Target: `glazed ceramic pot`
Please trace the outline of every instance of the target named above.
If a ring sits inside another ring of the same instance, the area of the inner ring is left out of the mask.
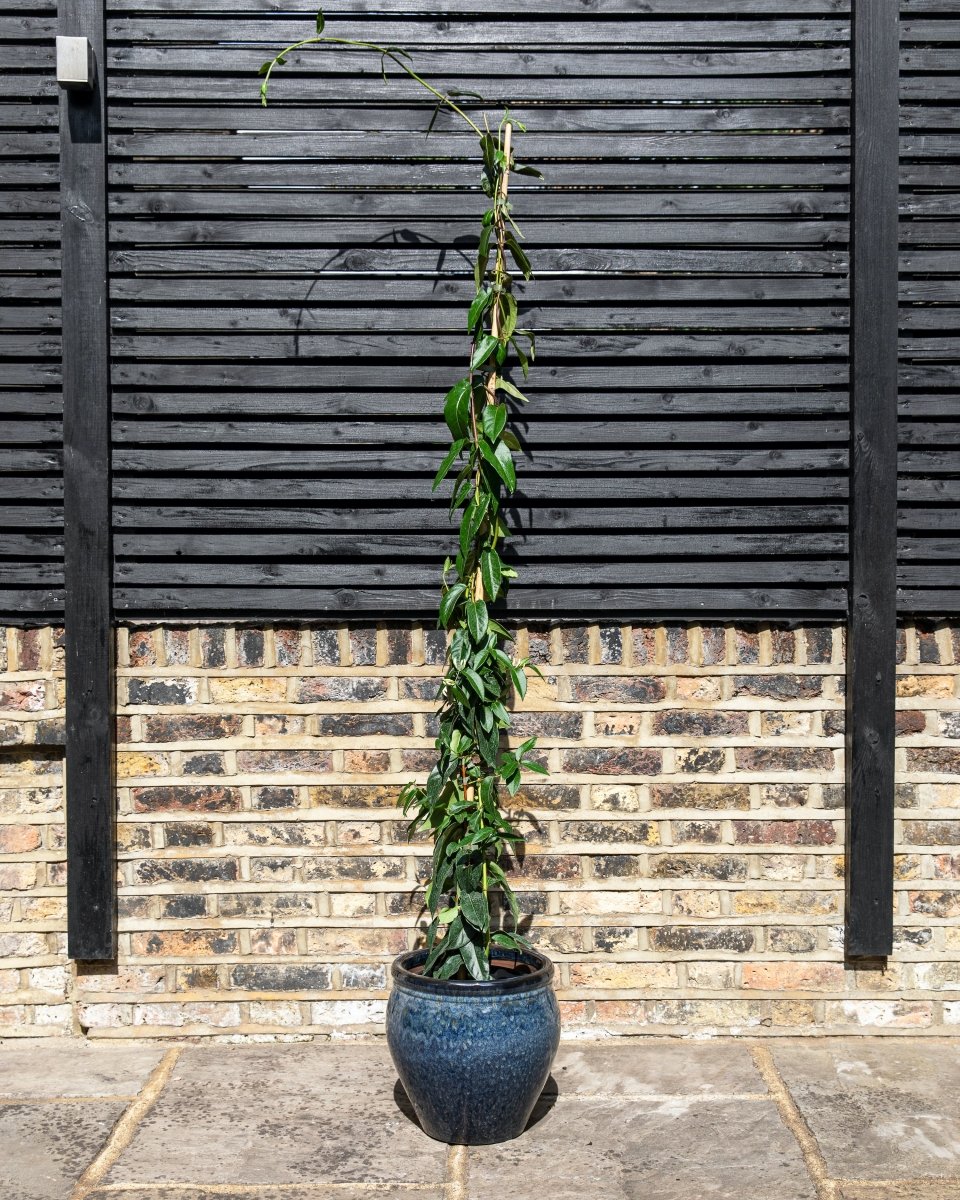
[[[393,986],[387,1009],[387,1041],[401,1082],[426,1134],[443,1142],[472,1145],[496,1143],[517,1137],[523,1131],[546,1082],[560,1040],[559,1008],[552,988],[553,964],[546,956],[532,951],[495,953],[494,962],[517,969],[497,972],[507,976],[483,982],[427,979],[417,972],[427,957],[422,949],[398,956],[392,967]]]

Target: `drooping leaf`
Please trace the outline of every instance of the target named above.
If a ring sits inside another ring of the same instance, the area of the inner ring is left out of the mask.
[[[462,438],[456,440],[451,446],[447,454],[444,458],[433,482],[432,489],[434,492],[446,476],[454,462],[461,452],[466,444],[466,440]]]
[[[502,378],[498,378],[497,383],[497,389],[505,391],[510,395],[524,403],[529,403],[528,398],[510,381]]]
[[[469,411],[471,382],[469,378],[464,378],[456,382],[446,395],[444,402],[444,417],[454,439],[461,440],[466,439],[469,433]]]
[[[458,583],[443,596],[439,606],[439,622],[442,627],[446,628],[460,599],[464,595],[466,588],[464,584]]]
[[[479,445],[481,453],[486,461],[491,465],[510,492],[514,491],[516,484],[516,475],[511,453],[508,447],[501,441],[497,443],[495,447],[490,445],[485,439],[481,439]]]
[[[316,17],[316,33],[318,36],[323,33],[325,22],[324,15],[322,10],[318,10]]]
[[[467,323],[468,331],[473,332],[478,322],[489,305],[491,301],[493,293],[490,289],[485,289],[476,296],[469,309]]]
[[[479,642],[486,634],[489,621],[489,615],[485,602],[481,599],[474,601],[468,601],[466,605],[466,619],[468,628],[474,642]]]
[[[450,955],[436,972],[434,977],[441,980],[450,978],[457,973],[465,965],[461,953],[457,952]],[[428,969],[425,963],[423,973],[427,975]]]
[[[470,363],[471,370],[476,370],[484,363],[497,348],[499,344],[498,339],[489,334],[483,334],[478,340],[475,350]]]
[[[488,405],[484,410],[481,421],[483,430],[490,442],[496,442],[504,428],[507,418],[507,412],[505,404]]]
[[[475,945],[468,941],[463,944],[460,951],[464,963],[471,977],[476,980],[486,980],[490,978],[489,965],[485,955],[478,951]]]
[[[496,600],[502,584],[502,563],[496,551],[488,547],[481,556],[481,574],[485,593],[489,600]]]
[[[464,677],[472,689],[481,700],[485,699],[486,693],[482,678],[476,672],[467,667],[463,672]]]
[[[484,932],[488,929],[490,922],[490,914],[487,900],[481,891],[469,893],[461,893],[459,900],[461,911],[465,920],[478,931]]]

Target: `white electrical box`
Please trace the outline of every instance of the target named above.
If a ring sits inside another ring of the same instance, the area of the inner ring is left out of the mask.
[[[91,44],[86,37],[56,36],[56,72],[58,85],[65,88],[92,89],[94,81],[94,58]]]

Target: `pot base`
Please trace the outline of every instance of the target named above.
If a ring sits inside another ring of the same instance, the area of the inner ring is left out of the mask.
[[[510,977],[477,983],[469,981],[438,981],[415,974],[412,968],[422,965],[427,952],[417,951],[399,956],[393,967],[394,987],[387,1007],[387,1039],[398,1075],[423,1129],[432,1138],[450,1144],[481,1145],[511,1140],[523,1132],[546,1082],[559,1041],[559,1011],[551,983],[553,968],[546,956],[528,951],[516,956],[497,953],[497,958],[518,959],[531,970],[526,975],[511,970]]]

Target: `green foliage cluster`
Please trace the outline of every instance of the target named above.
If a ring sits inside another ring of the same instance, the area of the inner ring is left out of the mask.
[[[466,321],[472,344],[467,372],[446,394],[443,412],[452,440],[434,481],[434,490],[452,474],[450,518],[460,520],[457,553],[444,566],[438,625],[449,633],[444,676],[441,683],[437,759],[424,787],[411,782],[402,789],[398,800],[411,822],[411,835],[428,830],[434,840],[432,868],[425,895],[430,913],[424,973],[437,978],[489,979],[492,947],[519,949],[528,945],[517,931],[518,905],[503,867],[509,849],[523,840],[501,802],[501,789],[515,797],[524,768],[544,775],[546,770],[533,756],[535,738],[510,751],[504,744],[512,695],[525,696],[529,661],[510,655],[511,633],[489,611],[517,573],[502,560],[501,551],[509,532],[504,519],[504,500],[517,487],[514,453],[521,448],[509,426],[510,404],[527,400],[505,373],[516,360],[525,379],[535,354],[535,335],[517,327],[518,307],[512,288],[514,270],[531,279],[531,267],[512,215],[508,189],[510,174],[541,175],[534,168],[516,163],[512,148],[513,129],[526,130],[506,112],[495,130],[478,126],[454,100],[463,94],[439,91],[414,71],[404,50],[324,35],[324,14],[318,13],[316,35],[286,48],[262,67],[261,99],[265,105],[271,74],[294,51],[320,42],[378,52],[383,71],[390,60],[437,99],[431,126],[444,106],[460,116],[478,136],[482,161],[481,186],[490,203],[483,215],[474,274],[475,292]],[[491,895],[500,895],[512,912],[512,928],[499,928],[491,910]]]

